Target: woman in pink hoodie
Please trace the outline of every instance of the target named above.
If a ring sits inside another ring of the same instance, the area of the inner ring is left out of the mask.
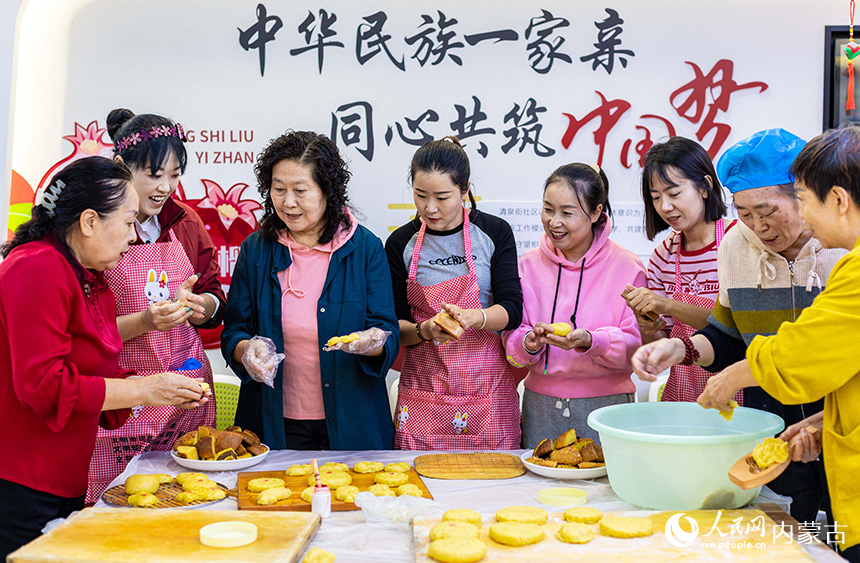
[[[578,435],[594,438],[598,435],[585,424],[590,412],[603,406],[633,401],[635,386],[631,379],[631,357],[641,342],[635,315],[620,295],[628,283],[640,287],[646,283],[646,272],[638,256],[608,239],[612,229],[606,174],[596,165],[574,163],[560,167],[546,180],[541,218],[545,231],[539,247],[524,254],[519,261],[524,303],[522,324],[505,336],[507,359],[513,365],[530,369],[526,378],[522,412],[523,446],[532,449],[543,438],[553,438],[574,427]],[[564,336],[558,334],[561,327],[549,325],[562,322],[568,323],[572,330]]]

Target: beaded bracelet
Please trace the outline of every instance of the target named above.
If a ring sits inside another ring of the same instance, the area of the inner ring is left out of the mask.
[[[684,358],[681,363],[683,365],[693,365],[699,359],[700,355],[699,351],[698,351],[690,338],[686,336],[682,336],[678,338],[684,343],[685,351]]]
[[[420,329],[423,322],[424,321],[419,321],[421,322],[416,323],[416,333],[419,338],[421,343],[426,343],[431,341],[433,339],[425,339],[421,333]]]

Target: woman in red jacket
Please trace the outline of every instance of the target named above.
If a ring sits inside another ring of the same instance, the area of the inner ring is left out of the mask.
[[[179,371],[189,377],[201,378],[212,387],[212,371],[196,328],[212,328],[220,324],[226,299],[217,276],[220,272],[214,245],[202,221],[193,209],[172,198],[186,165],[185,134],[182,126],[165,117],[149,114],[136,115],[128,109],[116,109],[107,116],[108,132],[114,141],[116,157],[132,171],[132,186],[140,198],[135,224],[136,235],[130,248],[114,269],[104,275],[116,297],[118,329],[124,342],[119,358],[119,365],[145,376],[166,371]],[[96,502],[112,480],[123,471],[133,457],[146,450],[169,450],[179,436],[202,425],[215,425],[215,404],[213,400],[206,407],[189,412],[169,406],[135,408],[128,423],[118,430],[100,430],[91,466],[87,502]],[[115,451],[119,439],[124,451]]]
[[[76,161],[54,176],[30,220],[18,228],[12,241],[0,248],[0,352],[0,413],[6,438],[16,446],[0,465],[0,562],[7,554],[38,536],[46,522],[83,508],[89,464],[98,427],[117,428],[126,421],[133,405],[171,405],[188,410],[205,404],[210,396],[196,381],[174,373],[161,373],[145,378],[127,379],[135,373],[118,368],[117,357],[123,343],[116,327],[114,297],[101,272],[114,267],[134,237],[134,218],[138,209],[138,197],[129,184],[132,177],[124,165],[97,156]]]

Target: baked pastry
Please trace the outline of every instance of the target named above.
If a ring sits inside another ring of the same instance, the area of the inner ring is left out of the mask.
[[[151,507],[158,503],[159,499],[153,493],[140,492],[129,496],[128,501],[128,505],[138,507]]]
[[[548,455],[554,450],[553,441],[546,439],[542,439],[539,443],[535,448],[533,454],[534,457],[542,458]]]
[[[384,471],[389,472],[395,472],[406,473],[411,470],[411,465],[405,462],[398,462],[394,463],[385,464]]]
[[[526,461],[533,464],[548,467],[558,467],[558,462],[538,457],[530,457],[525,459]]]
[[[603,462],[581,462],[576,466],[580,469],[585,469],[601,467],[605,467],[605,463]]]
[[[427,552],[428,557],[444,563],[473,563],[478,561],[485,557],[488,549],[486,544],[482,540],[471,538],[455,537],[453,538],[444,538],[431,542]]]
[[[224,431],[218,431],[215,437],[216,450],[220,451],[227,449],[237,450],[239,446],[242,446],[243,438],[242,434]]]
[[[349,473],[349,468],[347,464],[341,463],[331,462],[327,462],[322,465],[318,467],[320,472],[327,471],[340,471],[345,473]]]
[[[313,473],[313,469],[311,464],[307,464],[297,465],[298,464],[289,466],[285,473],[288,476],[301,476],[308,475]]]
[[[198,460],[200,459],[195,446],[177,446],[174,448],[178,457],[194,460]]]
[[[479,538],[479,529],[475,526],[466,522],[454,521],[442,521],[431,528],[429,535],[431,541],[449,537],[464,537]]]
[[[291,498],[291,490],[282,486],[265,489],[257,496],[257,505],[270,505],[282,500]]]
[[[208,480],[208,478],[205,474],[197,472],[185,472],[178,474],[175,478],[176,483],[181,486],[188,480],[192,479],[196,479],[203,478]]]
[[[345,485],[337,488],[335,492],[335,498],[340,501],[350,503],[354,502],[356,496],[360,491],[359,487],[351,485]]]
[[[318,547],[315,547],[308,550],[302,560],[302,563],[334,563],[336,558],[334,554]]]
[[[213,436],[209,435],[204,437],[199,437],[196,446],[198,454],[201,460],[213,460],[216,454],[215,445],[215,440]]]
[[[528,523],[509,521],[507,522],[498,522],[490,526],[489,531],[490,538],[498,543],[510,546],[518,547],[537,543],[545,539],[545,534],[543,529],[539,525],[532,523]]]
[[[345,485],[350,485],[352,482],[352,477],[348,473],[341,471],[320,471],[320,480],[322,485],[327,485],[331,488],[335,489],[338,487]],[[315,485],[316,481],[314,475],[308,475],[308,485]]]
[[[125,492],[129,495],[134,495],[140,493],[145,493],[154,494],[158,489],[160,485],[158,474],[136,474],[128,477],[125,481]]]
[[[627,538],[642,537],[651,535],[653,531],[652,521],[648,518],[634,517],[604,516],[600,522],[600,530],[603,535],[618,538]]]
[[[384,472],[382,473],[378,473],[374,478],[375,483],[384,484],[390,486],[398,486],[406,484],[410,478],[405,473],[395,472]]]
[[[568,508],[564,513],[563,517],[566,522],[570,522],[588,524],[594,524],[600,521],[603,516],[602,512],[596,508],[584,506]]]
[[[442,521],[456,521],[465,522],[477,526],[481,526],[481,515],[476,511],[468,509],[450,509],[445,512],[442,517]]]
[[[582,523],[574,522],[569,522],[562,525],[556,533],[556,538],[565,543],[580,544],[587,543],[593,539],[593,532],[590,526]]]
[[[498,522],[510,522],[527,523],[543,525],[547,522],[548,515],[545,509],[535,507],[525,506],[513,506],[498,510],[495,515]]]
[[[401,485],[397,487],[396,492],[397,496],[404,496],[423,497],[423,493],[419,487],[410,483],[406,483],[408,484]]]
[[[559,436],[555,439],[554,444],[554,449],[560,449],[571,445],[577,441],[576,433],[574,429],[570,429]]]
[[[245,429],[242,433],[242,442],[245,448],[250,450],[248,446],[258,445],[262,444],[259,438],[253,431]]]
[[[559,464],[576,465],[583,461],[581,454],[576,448],[577,447],[571,445],[563,448],[553,450],[549,455],[549,460],[558,462]]]
[[[246,451],[255,456],[262,455],[268,451],[267,447],[261,444],[252,445],[245,445]]]
[[[258,493],[270,488],[283,487],[285,483],[284,480],[276,478],[257,478],[249,481],[247,485],[248,492],[256,492]]]
[[[449,314],[445,311],[442,311],[430,319],[445,332],[457,339],[461,337],[464,331],[463,327]]]
[[[304,501],[308,503],[312,503],[312,496],[314,488],[314,486],[310,486],[303,490],[301,494],[300,493],[300,498]]]
[[[383,471],[385,467],[383,463],[378,461],[374,461],[366,462],[362,461],[355,464],[353,468],[356,473],[360,473],[362,474],[379,472]]]
[[[368,487],[367,492],[370,492],[376,496],[396,496],[396,494],[388,485],[382,484],[375,484]]]
[[[231,448],[219,451],[215,456],[215,460],[218,461],[230,460],[237,459],[238,457],[237,453]]]
[[[182,435],[174,444],[174,449],[180,446],[196,446],[198,438],[198,432],[199,431],[195,430]]]

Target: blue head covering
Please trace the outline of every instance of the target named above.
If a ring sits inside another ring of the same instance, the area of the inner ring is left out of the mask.
[[[717,164],[718,177],[724,186],[733,194],[743,190],[792,183],[795,179],[790,173],[791,166],[798,154],[807,142],[782,128],[760,131],[730,147],[721,157]]]

